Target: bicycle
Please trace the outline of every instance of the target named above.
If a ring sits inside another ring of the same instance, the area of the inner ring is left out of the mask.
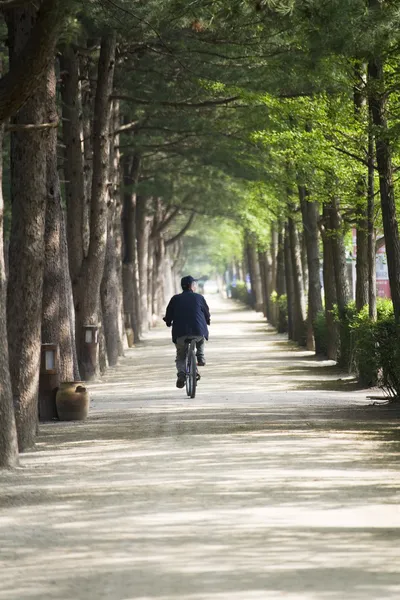
[[[196,340],[188,337],[185,341],[186,353],[185,367],[186,373],[186,390],[187,394],[190,398],[194,398],[196,393],[197,382],[200,378],[197,368],[196,349]]]

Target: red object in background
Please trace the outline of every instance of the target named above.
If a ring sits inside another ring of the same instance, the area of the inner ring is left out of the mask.
[[[385,246],[381,246],[376,253],[376,291],[378,297],[387,298],[391,298],[390,284],[389,280],[387,264],[386,251]],[[357,246],[356,244],[357,240],[356,229],[353,227],[352,234],[353,256],[353,260],[355,260],[357,255]],[[355,277],[355,267],[353,271]]]

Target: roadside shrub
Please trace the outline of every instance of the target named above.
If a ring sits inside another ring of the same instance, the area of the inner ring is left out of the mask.
[[[337,304],[334,309],[334,316],[335,320],[338,324],[339,334],[338,354],[337,361],[338,365],[350,372],[352,368],[354,345],[354,340],[352,332],[357,316],[356,306],[354,300],[346,305],[344,310],[340,315]]]
[[[320,311],[317,315],[313,325],[314,329],[315,344],[318,349],[320,349],[320,353],[327,355],[328,353],[328,331],[326,319],[325,311]]]
[[[276,298],[279,311],[278,322],[278,332],[283,333],[288,331],[288,313],[287,300],[287,296],[288,295],[284,294]]]
[[[242,281],[237,281],[235,286],[231,288],[232,298],[239,300],[247,305],[251,306],[252,302],[252,295],[247,289],[246,283]]]
[[[400,328],[395,322],[395,318],[390,316],[381,320],[376,323],[376,346],[378,359],[380,368],[378,379],[378,384],[389,397],[393,400],[400,400],[400,372],[399,368],[400,362]]]
[[[353,349],[352,362],[351,367],[356,373],[361,384],[368,387],[377,385],[380,366],[379,355],[377,351],[377,323],[370,319],[368,312],[368,307],[364,307],[355,317],[351,326],[352,345]]]
[[[353,302],[349,304],[340,318],[336,307],[335,311],[336,319],[339,325],[340,333],[340,348],[338,364],[356,373],[361,384],[369,387],[378,385],[391,399],[400,399],[400,328],[395,322],[392,303],[390,299],[377,299],[377,321],[373,321],[369,316],[367,306],[357,313]]]

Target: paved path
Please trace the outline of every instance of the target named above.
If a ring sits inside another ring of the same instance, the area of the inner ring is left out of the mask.
[[[0,473],[0,600],[279,600],[384,600],[400,598],[399,531],[400,440],[397,410],[368,406],[367,393],[353,389],[351,380],[337,381],[340,376],[329,362],[316,362],[309,353],[297,350],[267,328],[261,317],[234,304],[212,298],[213,312],[212,340],[207,347],[207,363],[196,400],[187,400],[183,391],[174,388],[173,349],[167,329],[153,331],[143,347],[129,350],[123,364],[108,375],[103,383],[91,386],[92,406],[90,419],[83,423],[56,423],[43,426],[36,450],[23,456],[18,473]]]

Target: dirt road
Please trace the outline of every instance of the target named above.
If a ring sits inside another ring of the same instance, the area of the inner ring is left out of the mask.
[[[342,377],[330,363],[317,361],[308,353],[297,350],[267,328],[261,316],[214,297],[210,301],[213,314],[210,341],[206,349],[207,362],[196,399],[188,400],[182,390],[175,389],[174,352],[166,327],[153,331],[143,346],[128,351],[124,363],[91,388],[92,403],[90,419],[83,423],[58,423],[43,425],[36,449],[21,458],[21,469],[15,473],[0,473],[0,600],[332,600],[384,600],[400,598],[400,580],[398,551],[400,531],[400,457],[399,410],[369,406],[365,391],[357,390],[352,381]]]

